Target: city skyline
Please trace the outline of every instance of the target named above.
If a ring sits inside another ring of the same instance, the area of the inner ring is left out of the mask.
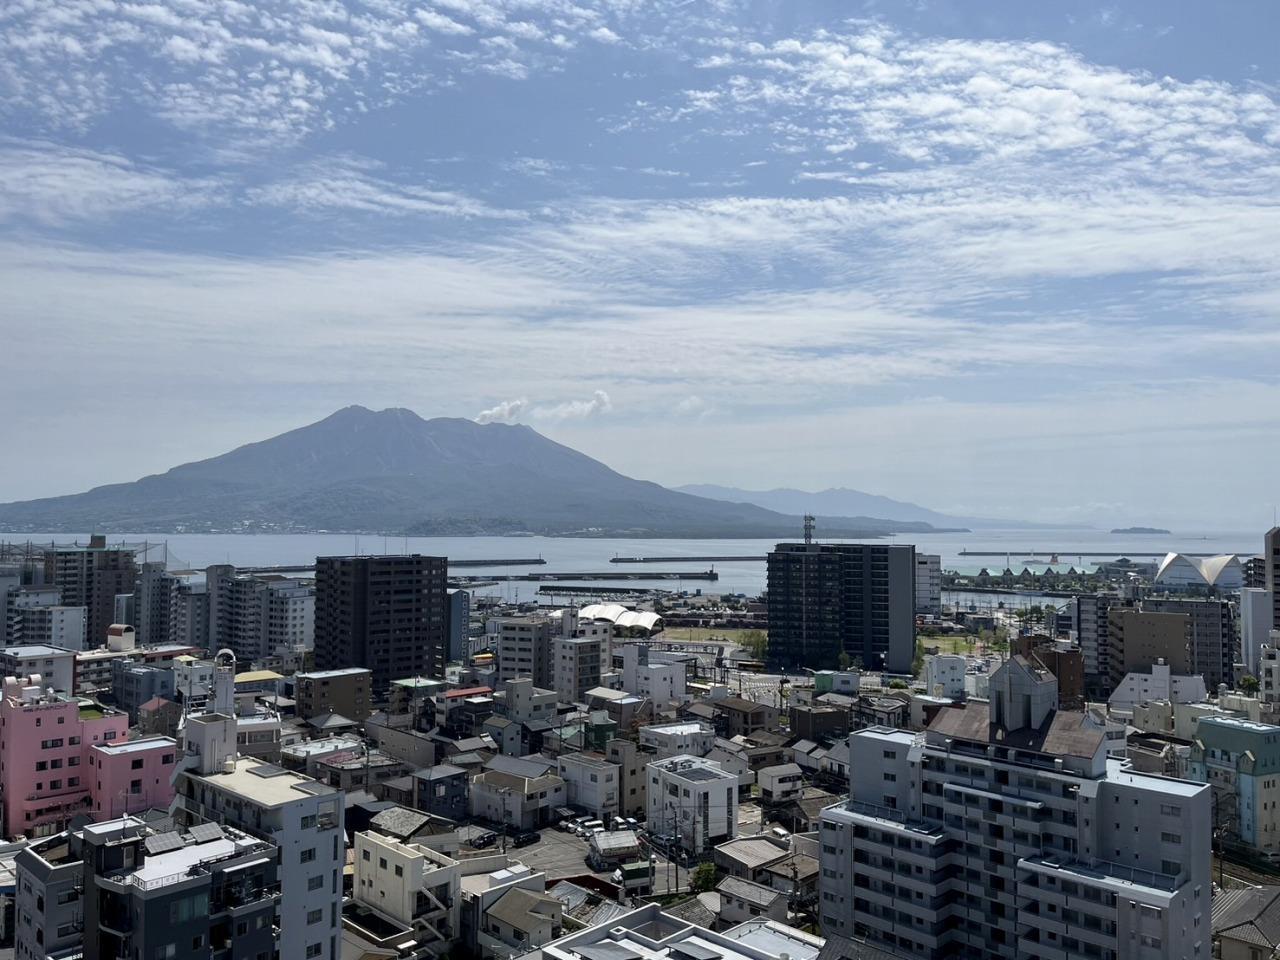
[[[26,4],[1,27],[0,217],[7,228],[0,268],[10,299],[4,319],[6,435],[25,467],[0,485],[0,501],[62,494],[154,473],[304,424],[348,403],[527,424],[630,475],[665,483],[716,482],[751,488],[851,486],[953,513],[1063,522],[1145,522],[1248,530],[1271,522],[1276,425],[1280,232],[1274,206],[1280,145],[1271,8],[1177,9],[1138,3],[1061,12],[940,2],[912,7],[466,0],[279,6],[194,1],[179,8]],[[59,402],[21,405],[57,384]],[[119,409],[148,411],[122,431]]]

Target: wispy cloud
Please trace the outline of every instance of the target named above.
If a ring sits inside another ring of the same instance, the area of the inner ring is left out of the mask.
[[[24,220],[51,227],[101,219],[141,210],[163,208],[171,213],[187,211],[215,202],[224,188],[215,178],[189,178],[161,168],[140,164],[118,154],[62,146],[49,142],[0,139],[0,221]]]
[[[338,156],[308,164],[290,176],[248,191],[247,201],[311,212],[347,211],[368,214],[399,216],[426,215],[461,217],[518,217],[515,212],[498,210],[482,202],[455,191],[439,189],[404,182],[404,178],[390,179],[374,175],[381,165],[353,156]]]

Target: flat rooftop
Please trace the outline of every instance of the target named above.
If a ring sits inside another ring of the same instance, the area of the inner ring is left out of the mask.
[[[641,728],[641,733],[648,731],[665,736],[687,736],[697,734],[708,734],[714,732],[702,723],[697,721],[687,721],[678,723],[651,725]]]
[[[300,673],[295,674],[295,678],[320,679],[328,679],[360,675],[371,675],[371,671],[367,668],[352,667]],[[396,681],[402,683],[406,681]]]
[[[24,659],[40,657],[67,656],[74,656],[75,652],[67,649],[40,644],[7,647],[0,650],[0,654],[17,659]]]
[[[163,748],[171,751],[176,749],[176,741],[171,738],[160,736],[127,741],[93,744],[94,748],[112,755],[140,753]]]
[[[228,773],[190,774],[211,786],[238,794],[260,805],[269,807],[282,806],[296,801],[305,796],[336,795],[338,790],[313,779],[255,759],[242,757],[237,760],[233,771]]]
[[[1192,797],[1210,788],[1207,784],[1165,777],[1156,774],[1144,773],[1125,766],[1125,759],[1108,757],[1106,779],[1113,782],[1125,783],[1166,793],[1172,796]]]

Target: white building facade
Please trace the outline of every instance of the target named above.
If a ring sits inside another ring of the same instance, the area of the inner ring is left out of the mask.
[[[1038,695],[1039,679],[1021,675],[992,677],[993,702],[944,709],[924,735],[873,727],[850,736],[850,799],[822,812],[818,910],[823,934],[866,938],[906,957],[937,958],[959,956],[1037,960],[1094,957],[1122,960],[1207,960],[1211,953],[1210,794],[1204,785],[1132,772],[1125,761],[1107,757],[1105,734],[1084,715],[1045,709]]]
[[[713,761],[686,754],[652,762],[647,765],[647,826],[650,833],[675,838],[675,843],[689,853],[700,854],[710,851],[716,844],[735,837],[737,832],[738,778]]]

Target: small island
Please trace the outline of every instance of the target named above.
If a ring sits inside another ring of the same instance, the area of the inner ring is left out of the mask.
[[[1166,529],[1160,528],[1140,526],[1120,528],[1111,529],[1110,534],[1171,535],[1171,531]]]

